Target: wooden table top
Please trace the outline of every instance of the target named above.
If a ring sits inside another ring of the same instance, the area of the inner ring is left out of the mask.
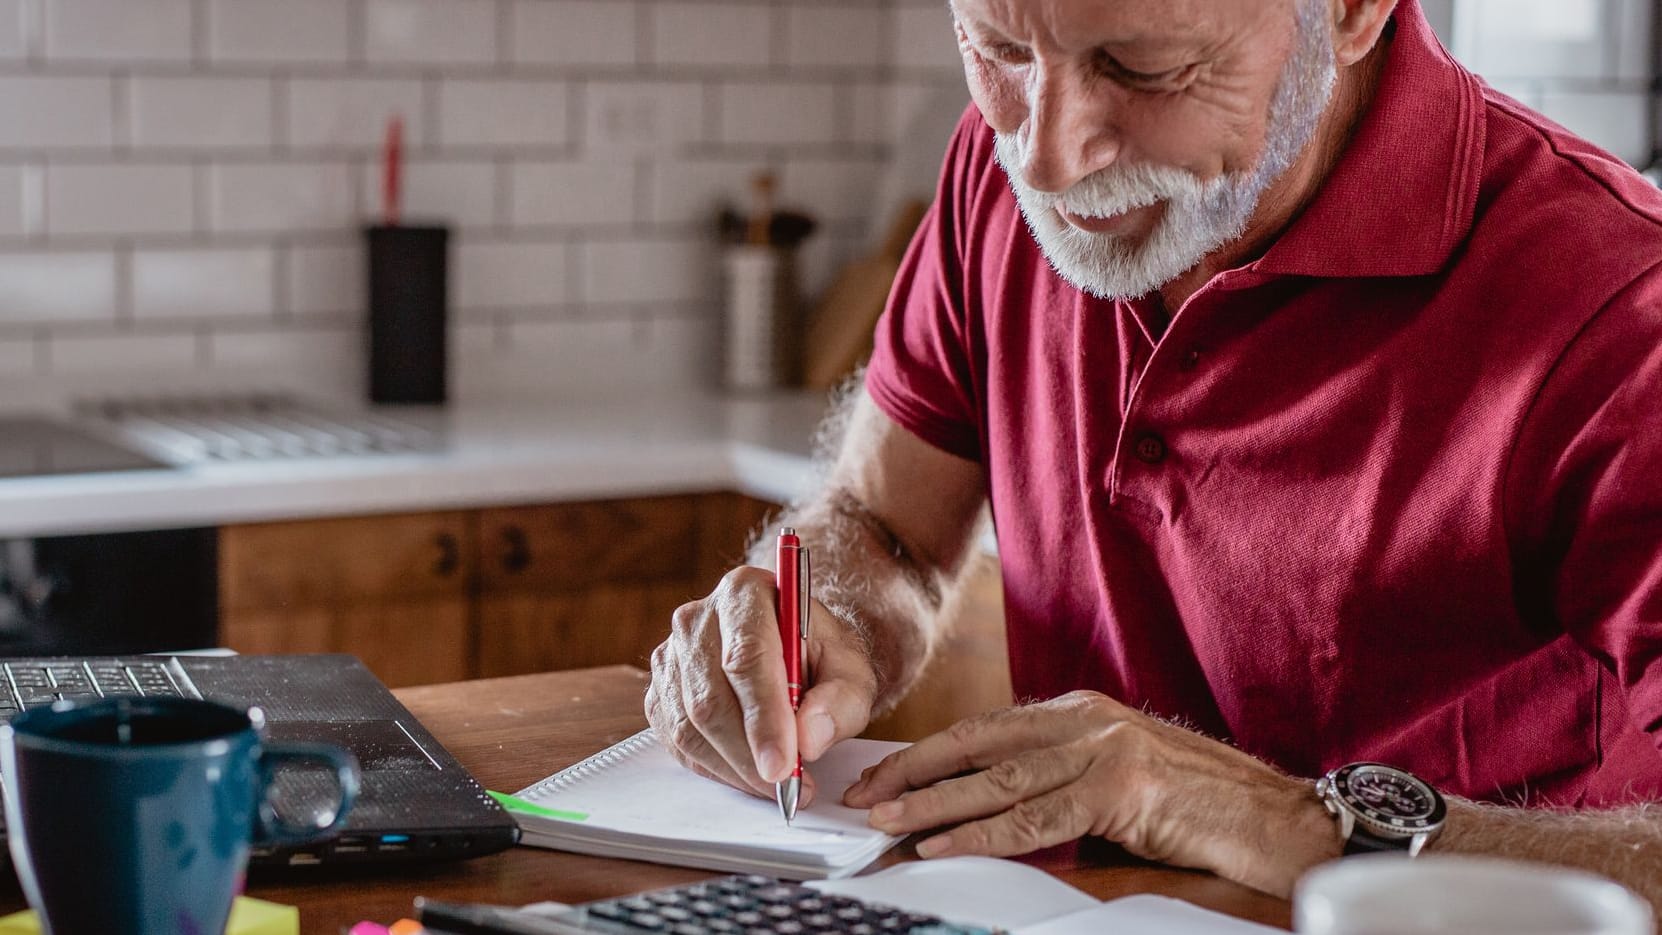
[[[611,667],[401,689],[394,693],[488,789],[516,790],[646,727],[641,705],[647,674],[630,666]],[[507,852],[462,862],[391,870],[360,871],[344,879],[333,869],[308,877],[250,881],[248,895],[300,907],[302,933],[332,935],[366,918],[386,924],[412,914],[411,900],[419,894],[447,900],[518,904],[547,900],[575,903],[709,878],[712,872],[517,847]],[[1290,904],[1208,874],[1170,869],[1136,861],[1110,848],[1060,848],[1027,859],[1101,899],[1146,892],[1172,896],[1237,916],[1285,928],[1290,926]],[[915,857],[907,841],[880,860],[878,867]],[[14,882],[0,898],[7,905],[20,902]]]

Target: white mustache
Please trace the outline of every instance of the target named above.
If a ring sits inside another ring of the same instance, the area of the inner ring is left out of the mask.
[[[1012,180],[1022,187],[1031,204],[1044,208],[1061,209],[1076,217],[1111,217],[1166,201],[1192,201],[1204,195],[1206,185],[1192,173],[1175,167],[1145,163],[1133,164],[1114,164],[1087,177],[1061,193],[1039,191],[1020,181],[1018,172],[1010,173]],[[1025,147],[1018,134],[998,134],[998,142],[1007,165],[1018,166],[1025,163]]]

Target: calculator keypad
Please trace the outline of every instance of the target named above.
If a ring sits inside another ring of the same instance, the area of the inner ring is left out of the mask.
[[[824,894],[803,885],[750,874],[584,905],[587,928],[618,933],[662,933],[666,935],[994,935],[994,930],[951,923],[929,915],[910,912],[841,896]]]

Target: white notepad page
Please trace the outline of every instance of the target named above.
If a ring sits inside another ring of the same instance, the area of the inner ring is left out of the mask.
[[[1102,902],[1035,867],[1008,860],[980,857],[955,857],[899,864],[868,876],[807,884],[815,889],[938,916],[954,922],[993,927],[1011,935],[1274,935],[1278,930],[1232,917],[1164,896],[1143,894]]]
[[[516,813],[529,843],[547,846],[577,845],[586,842],[643,847],[658,845],[665,862],[682,863],[701,854],[739,857],[749,861],[840,869],[857,860],[862,866],[900,839],[869,828],[866,812],[841,805],[842,795],[864,769],[906,744],[856,739],[841,742],[816,763],[806,765],[818,784],[815,800],[787,827],[776,804],[696,775],[675,761],[650,731],[645,731],[518,793],[518,797],[542,807],[588,815],[583,821],[565,821]]]

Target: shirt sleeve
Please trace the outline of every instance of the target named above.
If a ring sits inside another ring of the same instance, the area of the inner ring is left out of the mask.
[[[1555,366],[1524,423],[1513,456],[1507,508],[1508,528],[1521,531],[1528,550],[1517,572],[1522,606],[1546,609],[1616,677],[1626,696],[1632,722],[1662,748],[1662,268],[1655,268],[1622,291],[1580,333]]]
[[[976,167],[985,161],[990,136],[973,105],[960,121],[948,148],[935,201],[924,217],[903,258],[885,310],[875,329],[873,353],[865,377],[865,385],[874,402],[895,422],[924,441],[951,454],[970,460],[982,461],[980,408],[976,400],[964,263],[967,221]]]

